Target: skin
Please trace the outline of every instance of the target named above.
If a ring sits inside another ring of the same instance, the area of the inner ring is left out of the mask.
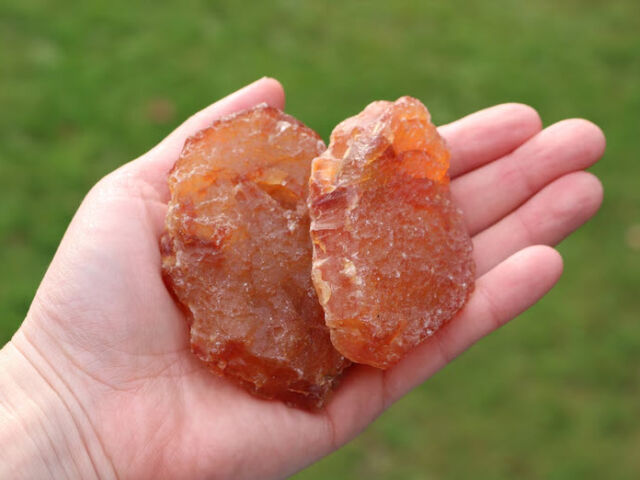
[[[161,281],[158,243],[168,202],[167,175],[186,137],[207,126],[214,118],[263,102],[284,109],[284,92],[279,82],[265,77],[195,114],[152,150],[103,178],[88,194],[73,219],[38,290],[23,325],[0,353],[0,478],[281,478],[296,472],[347,443],[393,403],[483,337],[517,316],[544,296],[558,280],[563,269],[560,255],[552,248],[596,213],[602,201],[602,186],[596,177],[583,171],[602,157],[606,140],[598,127],[583,119],[564,120],[543,130],[537,111],[522,104],[502,104],[475,113],[440,128],[452,151],[451,170],[453,195],[464,213],[473,242],[478,271],[476,290],[459,316],[386,373],[363,365],[351,369],[325,409],[315,414],[291,408],[277,402],[259,400],[208,372],[189,351],[186,322]]]

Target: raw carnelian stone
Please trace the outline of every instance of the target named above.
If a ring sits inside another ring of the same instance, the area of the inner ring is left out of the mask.
[[[300,122],[276,109],[263,105],[253,109],[223,118],[189,139],[169,176],[171,197],[166,218],[166,231],[161,240],[162,268],[165,282],[183,307],[189,320],[192,351],[216,373],[234,381],[258,396],[278,399],[298,407],[321,407],[340,374],[349,363],[331,344],[323,313],[311,281],[312,246],[309,237],[309,217],[306,203],[311,160],[326,149],[319,136]]]
[[[465,303],[474,285],[475,268],[472,258],[472,245],[460,212],[450,198],[448,173],[449,153],[443,140],[430,120],[429,112],[417,99],[403,97],[395,102],[375,101],[358,115],[344,121],[333,130],[329,149],[313,160],[309,199],[313,248],[313,279],[335,347],[350,360],[384,369],[396,363],[413,348],[453,317]]]

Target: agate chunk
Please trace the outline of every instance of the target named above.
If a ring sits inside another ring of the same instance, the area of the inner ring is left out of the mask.
[[[472,245],[460,212],[451,199],[448,174],[449,152],[430,119],[429,112],[417,99],[403,97],[393,103],[384,101],[374,102],[358,115],[342,122],[333,130],[329,149],[313,161],[310,185],[311,234],[313,242],[313,279],[335,347],[344,355],[353,361],[384,369],[394,364],[423,340],[435,332],[461,309],[473,289],[475,268],[472,259]]]
[[[166,231],[161,240],[163,278],[184,309],[189,320],[192,351],[216,373],[232,380],[261,397],[278,399],[301,407],[321,407],[348,362],[331,344],[323,313],[311,281],[311,248],[308,211],[306,203],[311,160],[326,148],[318,135],[295,119],[274,108],[262,106],[221,119],[189,139],[169,176],[171,196],[166,221]]]

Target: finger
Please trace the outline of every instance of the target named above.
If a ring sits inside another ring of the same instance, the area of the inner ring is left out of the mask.
[[[584,169],[592,165],[602,156],[605,146],[605,139],[601,130],[591,122],[579,118],[556,123],[538,134],[509,155],[457,178],[451,184],[452,195],[459,207],[463,210],[469,233],[475,235],[508,214],[549,183],[563,175],[575,171]]]
[[[210,125],[215,119],[262,103],[266,103],[280,109],[284,108],[285,97],[283,87],[277,80],[265,77],[254,82],[229,95],[191,116],[178,127],[159,144],[136,161],[136,165],[140,167],[141,173],[146,172],[149,181],[154,182],[166,183],[166,173],[174,163],[179,155],[184,143],[187,138]]]
[[[481,277],[476,284],[476,289],[460,314],[434,336],[429,338],[397,365],[385,373],[384,384],[385,407],[389,405],[413,388],[428,378],[480,339],[518,315],[534,304],[547,293],[560,277],[562,270],[562,261],[560,256],[554,249],[544,246],[532,246],[518,252]]]
[[[517,251],[531,245],[555,245],[579,227],[594,215],[602,204],[603,190],[600,181],[592,174],[585,172],[575,172],[564,176],[550,184],[534,196],[526,203],[494,225],[476,235],[473,240],[476,271],[479,276],[483,274]]]
[[[449,174],[453,178],[503,156],[509,153],[541,130],[542,124],[538,113],[532,108],[526,105],[514,103],[509,103],[495,106],[476,112],[456,121],[438,128],[439,133],[445,138],[452,154]]]

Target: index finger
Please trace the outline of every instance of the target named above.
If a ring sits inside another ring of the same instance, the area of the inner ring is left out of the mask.
[[[473,113],[451,123],[438,128],[439,133],[444,137],[451,151],[450,177],[454,178],[510,153],[542,129],[542,122],[536,110],[527,105],[515,103],[508,103],[495,106]]]

